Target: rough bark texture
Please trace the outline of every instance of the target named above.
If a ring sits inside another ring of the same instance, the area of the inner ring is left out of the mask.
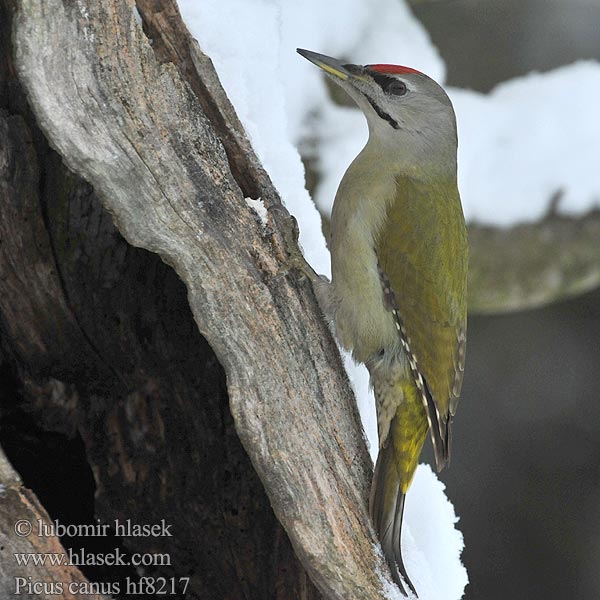
[[[144,29],[135,20],[132,1],[0,0],[0,273],[0,363],[19,381],[18,392],[0,408],[4,417],[12,411],[28,411],[45,430],[81,437],[96,481],[96,514],[102,521],[167,522],[173,525],[174,538],[128,538],[123,541],[130,551],[169,553],[173,566],[153,571],[154,575],[191,575],[187,598],[259,599],[382,598],[384,594],[377,572],[385,572],[365,510],[370,467],[354,402],[333,342],[318,313],[310,285],[285,265],[294,227],[252,149],[208,59],[190,37],[172,0],[138,0]],[[530,229],[501,231],[472,228],[471,288],[476,309],[505,309],[544,301],[598,282],[597,213],[582,221],[555,217]],[[503,261],[506,249],[527,253],[535,273],[515,273],[511,259]],[[9,522],[22,512],[13,489],[0,529],[14,546]],[[270,213],[265,227],[243,199],[260,197]],[[15,21],[16,69],[8,34],[11,7],[19,6]],[[583,249],[568,263],[565,250],[579,243]],[[4,583],[14,576],[10,561],[0,573]],[[557,259],[547,263],[550,247]]]
[[[51,520],[33,493],[24,486],[0,449],[0,592],[3,598],[21,597],[32,598],[44,598],[51,597],[56,600],[109,600],[108,596],[87,592],[90,590],[89,583],[76,567],[48,564],[43,566],[19,565],[16,560],[14,554],[40,553],[57,555],[66,553],[57,537],[52,535],[47,536],[27,535],[30,524],[34,532],[40,527],[39,522],[49,527]],[[31,592],[37,588],[36,594]]]
[[[5,352],[21,383],[28,409],[46,429],[82,435],[97,482],[96,515],[105,523],[129,519],[137,523],[156,523],[164,519],[173,526],[174,538],[158,540],[126,539],[128,549],[143,552],[169,552],[175,575],[194,574],[188,593],[189,598],[314,598],[319,597],[293,552],[287,537],[273,513],[263,487],[237,437],[228,405],[223,371],[206,341],[200,336],[188,307],[185,288],[173,271],[156,255],[131,247],[122,239],[89,185],[68,171],[34,124],[17,81],[7,75],[11,68],[4,70],[1,85],[4,110],[0,113],[0,188],[3,209],[0,214],[0,329]],[[7,417],[9,399],[3,398],[3,417]],[[2,583],[13,583],[8,574]]]
[[[377,572],[384,569],[365,510],[370,467],[355,405],[334,344],[318,313],[310,285],[284,269],[291,228],[275,192],[252,153],[218,83],[208,61],[194,48],[194,63],[211,98],[199,87],[202,104],[172,63],[166,63],[168,34],[156,39],[157,55],[134,17],[132,2],[22,2],[14,22],[17,68],[40,126],[70,168],[88,180],[129,243],[158,253],[183,279],[196,323],[225,369],[232,419],[228,421],[224,389],[219,388],[218,366],[206,343],[184,318],[183,291],[173,272],[148,253],[117,242],[105,213],[99,211],[93,190],[77,179],[58,182],[43,205],[46,230],[34,239],[45,245],[19,292],[35,319],[36,307],[46,302],[57,311],[68,332],[48,332],[49,323],[17,325],[7,309],[4,326],[26,329],[7,332],[7,338],[29,340],[27,347],[9,354],[16,364],[43,365],[28,382],[29,396],[54,399],[56,422],[78,422],[98,484],[98,512],[105,519],[134,514],[178,521],[178,547],[169,548],[177,571],[195,572],[192,597],[316,597],[275,522],[268,523],[265,498],[234,433],[233,425],[299,558],[323,594],[330,598],[381,598],[385,594]],[[260,196],[271,212],[266,228],[244,201],[245,195]],[[206,572],[211,546],[226,543],[231,560]],[[148,32],[174,12],[171,4],[163,15],[150,3],[139,5],[147,18]],[[29,276],[46,278],[42,287],[53,297],[37,304],[26,290],[37,288]],[[67,358],[51,362],[58,336]],[[221,492],[211,504],[200,486]],[[107,343],[106,329],[119,332],[118,343]],[[39,340],[40,357],[32,357],[34,331]],[[55,166],[44,171],[49,179],[60,170]],[[143,542],[137,538],[126,540],[132,549]],[[245,558],[249,552],[257,557],[254,565]],[[27,249],[32,240],[19,241]]]

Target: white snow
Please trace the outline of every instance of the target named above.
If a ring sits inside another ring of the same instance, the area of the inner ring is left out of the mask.
[[[188,26],[214,64],[258,155],[280,193],[285,204],[299,222],[301,244],[308,260],[318,272],[329,275],[329,258],[321,231],[320,218],[304,186],[304,172],[297,145],[310,146],[311,139],[318,144],[318,163],[324,177],[316,198],[321,207],[330,207],[341,176],[366,139],[366,124],[357,110],[334,106],[329,99],[322,75],[316,67],[296,54],[295,47],[301,47],[360,63],[378,62],[400,63],[420,69],[442,82],[444,77],[444,64],[424,29],[413,16],[403,0],[306,0],[300,3],[293,0],[207,0],[179,0],[179,7]],[[463,547],[462,536],[455,528],[456,518],[442,486],[428,466],[420,465],[408,495],[403,540],[406,567],[423,600],[454,600],[461,597],[467,581],[466,571],[459,559]],[[346,355],[346,363],[358,400],[372,455],[376,456],[378,444],[374,404],[365,367],[355,365]],[[398,597],[396,587],[389,586],[389,599]],[[247,200],[255,210],[261,208]],[[470,103],[480,101],[471,96]]]
[[[369,384],[369,373],[364,365],[355,363],[350,353],[340,348],[346,370],[348,374],[357,402],[371,457],[374,464],[377,457],[379,446],[378,438],[377,421],[374,396]]]
[[[455,526],[458,520],[452,504],[445,495],[445,486],[436,476],[429,465],[421,464],[417,470],[411,487],[406,497],[405,518],[410,527],[403,531],[402,544],[405,567],[422,600],[446,600],[461,597],[468,582],[468,575],[459,559],[464,545],[463,535]]]
[[[141,27],[143,26],[143,21],[138,9],[137,10],[137,6],[133,6],[133,12],[134,18],[137,24]]]
[[[550,199],[558,192],[564,193],[558,205],[559,212],[581,214],[600,204],[600,170],[597,165],[600,154],[600,119],[598,105],[600,94],[600,64],[593,61],[581,61],[543,74],[535,73],[500,84],[487,95],[451,88],[450,94],[456,110],[459,129],[459,185],[466,215],[470,220],[501,225],[537,220],[547,213]]]
[[[444,494],[445,487],[439,480],[428,465],[420,465],[416,473],[410,492],[407,496],[405,508],[405,520],[411,523],[410,533],[403,532],[402,547],[406,570],[421,599],[430,600],[446,600],[450,598],[461,598],[468,581],[467,573],[457,557],[464,547],[463,535],[453,525],[458,521],[453,506]],[[389,579],[389,574],[378,573],[390,600],[399,600],[403,598],[398,589]],[[411,595],[410,600],[415,598]]]
[[[268,223],[268,213],[264,203],[261,198],[256,199],[250,198],[245,198],[245,201],[249,207],[253,210],[258,217],[264,227],[266,227]]]

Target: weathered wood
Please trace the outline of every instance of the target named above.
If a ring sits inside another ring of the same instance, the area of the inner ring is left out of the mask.
[[[273,218],[265,229],[246,203],[216,133],[193,93],[172,64],[160,64],[133,15],[133,2],[25,2],[20,3],[15,30],[18,71],[40,125],[70,167],[91,182],[128,241],[157,253],[176,270],[187,286],[189,302],[198,326],[215,351],[226,372],[230,404],[238,434],[297,553],[322,593],[329,598],[381,598],[385,594],[378,573],[384,569],[366,513],[366,495],[371,467],[361,432],[355,404],[337,354],[337,349],[319,315],[310,286],[285,271],[286,244]],[[264,186],[257,189],[268,208],[277,205],[275,191]]]
[[[221,85],[210,58],[201,51],[196,40],[192,37],[183,22],[175,0],[140,0],[136,5],[142,17],[144,29],[151,40],[156,57],[160,63],[173,63],[194,92],[226,152],[232,175],[246,197],[273,196],[272,201],[278,203],[277,195],[267,175],[255,154],[253,149],[234,110]]]
[[[170,569],[146,569],[146,575],[192,576],[186,596],[191,599],[239,599],[315,600],[319,595],[295,555],[233,427],[222,368],[195,326],[180,279],[154,254],[130,247],[120,236],[89,185],[67,170],[35,125],[10,64],[10,51],[5,48],[0,67],[0,241],[0,340],[26,402],[17,397],[2,407],[2,417],[27,409],[38,427],[72,436],[79,432],[96,479],[95,514],[102,522],[169,523],[174,537],[124,539],[129,551],[168,553]],[[0,17],[0,39],[7,40],[8,22]],[[13,456],[20,461],[24,444],[17,443]],[[0,396],[16,396],[2,384]],[[98,583],[105,583],[102,573],[96,573]],[[73,494],[82,493],[74,480]]]
[[[109,600],[108,596],[92,592],[93,587],[76,567],[60,564],[53,564],[48,557],[44,565],[34,564],[32,560],[26,564],[19,564],[15,555],[67,556],[56,535],[36,535],[40,530],[40,522],[49,527],[51,522],[49,517],[32,492],[23,486],[20,479],[0,448],[0,594],[2,598],[52,598],[58,600]]]

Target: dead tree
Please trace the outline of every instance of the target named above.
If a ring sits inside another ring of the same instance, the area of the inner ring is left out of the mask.
[[[335,343],[318,311],[311,286],[288,259],[295,246],[294,225],[249,144],[211,64],[188,33],[173,0],[138,0],[143,27],[137,21],[132,0],[1,0],[0,5],[0,195],[0,332],[2,369],[14,380],[12,403],[31,414],[40,428],[82,438],[96,484],[95,512],[100,521],[170,522],[173,537],[123,539],[129,551],[169,553],[171,564],[154,571],[163,576],[190,576],[186,599],[385,598],[384,567],[365,508],[371,468],[356,407]],[[20,511],[15,495],[0,497],[3,543],[0,587],[8,592],[20,570],[11,557],[21,541],[11,535],[10,523]],[[260,198],[270,215],[265,226],[245,201]],[[1,479],[19,494],[28,494],[7,466]]]
[[[9,87],[22,85],[27,93],[4,119],[8,171],[3,179],[10,208],[3,212],[2,337],[7,356],[23,383],[23,396],[56,427],[79,429],[98,485],[96,513],[103,521],[172,522],[176,536],[160,540],[177,573],[192,574],[189,598],[313,598],[319,595],[313,584],[328,598],[383,598],[378,571],[384,570],[364,508],[371,466],[362,435],[357,410],[334,343],[319,314],[309,283],[287,268],[290,219],[247,142],[210,64],[187,34],[173,3],[139,3],[147,31],[136,22],[133,2],[24,2],[13,15],[14,60],[7,70]],[[244,200],[260,197],[271,214],[266,228]],[[155,539],[133,538],[125,541],[132,550],[153,551]]]

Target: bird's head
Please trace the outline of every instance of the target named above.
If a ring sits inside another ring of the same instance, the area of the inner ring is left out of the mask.
[[[393,151],[400,150],[420,156],[441,153],[455,159],[457,141],[455,117],[451,102],[443,88],[427,75],[408,67],[386,64],[357,65],[343,63],[337,59],[299,48],[298,53],[325,71],[331,79],[341,86],[356,103],[365,115],[369,126],[370,141]]]

